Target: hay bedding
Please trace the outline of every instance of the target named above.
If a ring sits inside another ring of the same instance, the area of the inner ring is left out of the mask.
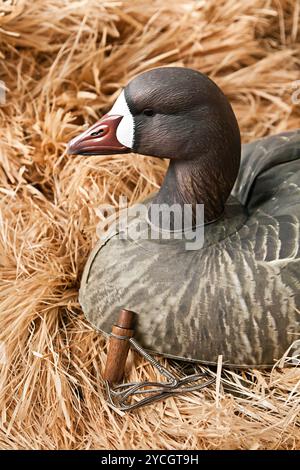
[[[79,306],[77,296],[81,273],[91,247],[96,241],[96,226],[99,221],[98,205],[105,202],[117,205],[119,195],[126,195],[132,202],[145,197],[161,183],[167,162],[132,155],[100,157],[65,156],[66,142],[108,109],[122,86],[136,74],[154,66],[176,64],[194,67],[210,75],[223,89],[230,99],[238,116],[244,142],[261,136],[299,127],[300,105],[292,105],[293,82],[299,78],[299,18],[300,4],[298,0],[140,1],[59,0],[1,1],[0,5],[0,79],[6,90],[6,104],[0,105],[0,176],[1,208],[0,236],[1,242],[0,341],[5,342],[7,362],[1,360],[0,385],[0,448],[5,449],[89,449],[93,448],[126,449],[224,449],[292,449],[300,447],[299,415],[300,395],[300,370],[298,366],[279,368],[268,372],[253,370],[247,372],[223,371],[221,384],[204,391],[166,400],[124,416],[114,413],[105,402],[101,371],[106,358],[106,341],[86,323]],[[129,370],[130,379],[154,380],[159,378],[153,368],[131,352]],[[280,366],[291,362],[287,355]]]

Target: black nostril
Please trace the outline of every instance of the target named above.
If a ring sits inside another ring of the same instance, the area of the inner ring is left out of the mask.
[[[101,129],[97,131],[91,133],[90,135],[94,137],[94,136],[98,136],[102,134],[104,131],[104,129]]]

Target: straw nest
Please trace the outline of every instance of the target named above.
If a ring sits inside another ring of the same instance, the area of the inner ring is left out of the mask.
[[[292,449],[300,447],[299,415],[300,399],[300,370],[287,355],[273,371],[223,371],[216,384],[204,391],[166,400],[123,416],[116,413],[106,404],[101,373],[106,357],[106,342],[85,320],[78,303],[78,288],[83,267],[92,246],[96,241],[96,226],[99,221],[99,204],[106,203],[117,205],[119,195],[126,195],[132,202],[145,197],[161,183],[167,162],[134,155],[99,157],[66,156],[66,142],[82,130],[83,125],[92,123],[111,106],[120,88],[139,72],[161,65],[186,65],[209,74],[222,88],[231,101],[238,117],[244,142],[266,135],[299,127],[300,106],[292,103],[291,97],[298,78],[300,38],[299,21],[300,2],[296,0],[118,1],[80,0],[19,1],[1,0],[0,5],[0,99],[0,190],[1,194],[0,249],[1,280],[0,299],[0,445],[2,449],[89,449],[93,448],[126,449]],[[135,354],[131,354],[128,373],[130,379],[160,379],[154,369]]]

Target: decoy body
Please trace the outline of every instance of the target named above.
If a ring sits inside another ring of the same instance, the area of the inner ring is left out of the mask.
[[[220,89],[207,76],[187,68],[168,67],[150,70],[133,79],[121,93],[110,112],[88,130],[70,142],[68,153],[90,155],[133,152],[171,160],[161,189],[145,202],[148,209],[145,214],[134,216],[129,223],[140,222],[140,236],[122,238],[115,231],[95,247],[85,267],[80,292],[80,301],[87,318],[96,328],[108,333],[119,309],[123,307],[138,312],[138,339],[145,349],[171,357],[214,364],[221,353],[225,364],[237,366],[271,366],[300,336],[300,264],[299,241],[300,211],[300,130],[277,135],[241,146],[239,128],[230,104]],[[204,204],[204,243],[200,249],[186,250],[187,236],[150,239],[144,236],[152,224],[150,208],[155,204],[174,205],[190,204],[195,218],[195,204]]]

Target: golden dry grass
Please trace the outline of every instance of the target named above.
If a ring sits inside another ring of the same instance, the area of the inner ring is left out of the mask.
[[[101,157],[66,156],[66,141],[81,131],[83,125],[92,123],[111,106],[121,86],[138,73],[154,66],[173,64],[190,66],[209,74],[223,89],[230,99],[238,117],[244,142],[260,136],[299,127],[300,106],[292,105],[293,82],[299,78],[300,47],[299,0],[224,0],[190,1],[144,0],[118,1],[90,0],[8,1],[0,0],[0,77],[6,88],[6,104],[0,105],[0,216],[0,286],[0,341],[5,342],[7,363],[0,366],[0,448],[5,449],[89,449],[93,448],[146,449],[257,449],[299,448],[300,368],[295,366],[262,372],[253,369],[243,373],[224,371],[221,386],[179,398],[172,398],[124,416],[115,413],[106,405],[101,372],[106,356],[106,341],[86,323],[79,306],[77,296],[81,273],[91,247],[96,242],[97,206],[104,202],[116,204],[120,194],[126,195],[133,201],[144,197],[160,185],[166,166],[165,162],[133,155]],[[129,366],[131,378],[156,378],[156,371],[132,353]]]

